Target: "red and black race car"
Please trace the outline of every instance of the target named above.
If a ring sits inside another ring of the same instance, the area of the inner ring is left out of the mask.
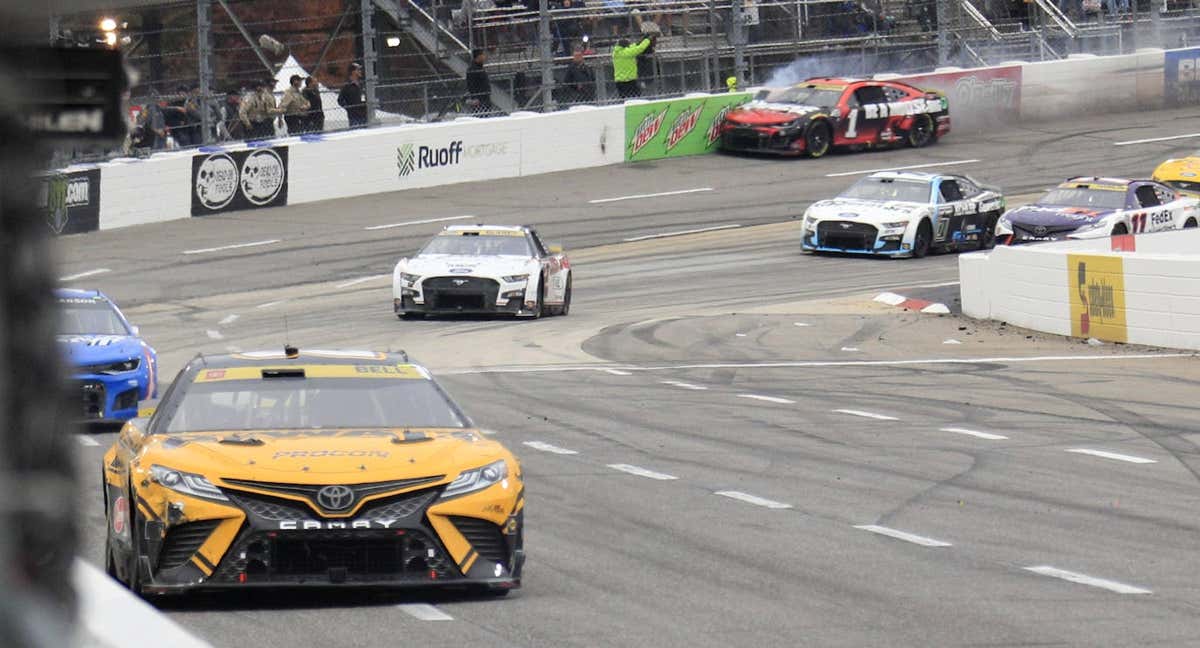
[[[832,78],[814,78],[790,87],[761,91],[755,99],[728,112],[720,127],[720,146],[721,150],[819,157],[835,147],[857,149],[898,145],[921,147],[931,144],[950,131],[948,102],[941,93],[923,90],[895,81],[855,80]]]

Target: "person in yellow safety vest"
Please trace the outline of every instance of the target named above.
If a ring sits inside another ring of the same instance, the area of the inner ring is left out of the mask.
[[[638,82],[638,72],[637,57],[652,45],[654,38],[651,36],[643,38],[637,45],[631,45],[628,39],[621,39],[613,49],[612,55],[614,79],[618,94],[622,99],[640,96],[640,88]]]
[[[731,93],[737,92],[737,88],[738,80],[736,76],[729,76],[726,80],[727,91]]]

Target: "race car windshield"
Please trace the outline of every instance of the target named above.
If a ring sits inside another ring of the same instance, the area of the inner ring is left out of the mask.
[[[931,189],[927,183],[886,178],[868,177],[859,180],[838,197],[867,200],[896,201],[922,203],[929,203]]]
[[[420,251],[419,255],[432,255],[436,254],[447,255],[476,256],[517,256],[528,257],[533,255],[525,236],[451,235],[449,236],[438,236],[433,239]]]
[[[71,335],[102,335],[125,336],[130,334],[124,323],[109,304],[103,301],[60,300],[60,334]]]
[[[1124,190],[1113,190],[1069,187],[1060,187],[1051,191],[1038,201],[1038,205],[1060,206],[1109,210],[1125,208],[1126,197]]]
[[[165,411],[170,417],[165,429],[167,433],[201,431],[243,431],[269,429],[375,428],[463,428],[467,424],[433,383],[427,380],[400,380],[356,378],[273,378],[261,380],[239,380],[191,384],[186,390],[178,407]]]
[[[842,93],[841,89],[835,89],[800,86],[770,91],[764,100],[771,103],[786,103],[813,106],[832,106],[836,105]]]

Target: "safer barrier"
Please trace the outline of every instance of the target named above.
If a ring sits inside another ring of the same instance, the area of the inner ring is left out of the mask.
[[[46,193],[47,218],[54,230],[66,233],[115,228],[222,212],[301,203],[473,181],[490,180],[709,152],[715,148],[714,125],[724,110],[749,98],[746,94],[690,95],[672,100],[601,107],[582,106],[550,114],[522,113],[491,119],[464,118],[448,123],[415,124],[156,154],[145,160],[121,159],[91,167],[52,174]],[[998,122],[1026,119],[1049,120],[1085,113],[1154,109],[1192,97],[1200,48],[1181,50],[1150,50],[1114,57],[1075,56],[1061,61],[1010,64],[966,70],[948,68],[917,76],[876,75],[882,78],[899,78],[948,94],[956,129],[987,128]],[[84,177],[91,192],[83,205]]]
[[[1000,247],[990,252],[960,255],[959,262],[963,313],[970,317],[996,320],[1048,333],[1106,341],[1200,350],[1200,245],[1200,229],[1082,241],[1070,241],[1014,247]]]

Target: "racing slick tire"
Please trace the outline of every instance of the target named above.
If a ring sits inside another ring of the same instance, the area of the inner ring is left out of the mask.
[[[1128,229],[1124,223],[1118,223],[1113,229],[1110,236],[1115,236],[1124,235],[1128,234]]]
[[[995,247],[996,243],[996,238],[995,229],[1000,216],[999,212],[992,212],[985,215],[984,226],[984,231],[980,237],[980,250],[989,250]]]
[[[832,141],[832,130],[828,122],[821,120],[811,123],[804,135],[805,147],[806,154],[811,158],[818,158],[823,156],[830,150]]]
[[[923,258],[929,253],[931,245],[932,235],[932,226],[928,220],[922,220],[918,226],[914,239],[912,251],[912,258]]]
[[[396,315],[400,320],[407,321],[412,321],[424,318],[424,314],[415,312],[405,312]]]
[[[550,314],[549,310],[545,302],[545,276],[539,282],[537,298],[537,304],[533,318],[538,319]]]
[[[1196,218],[1189,218],[1182,227],[1185,229],[1196,228],[1198,225]]]
[[[915,148],[921,148],[935,142],[936,136],[932,117],[928,114],[918,114],[913,119],[913,123],[907,134],[906,140],[910,147]]]

